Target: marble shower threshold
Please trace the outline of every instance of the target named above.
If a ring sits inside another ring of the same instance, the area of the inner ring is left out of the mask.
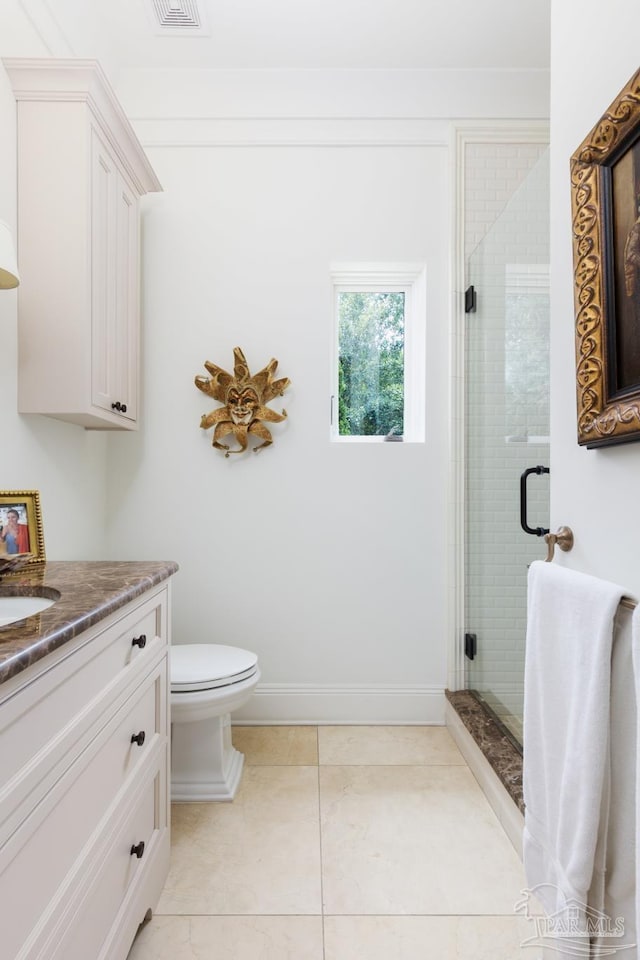
[[[523,761],[521,752],[499,723],[470,691],[453,691],[446,690],[445,695],[458,716],[520,812],[524,815],[524,806],[522,782],[522,769]]]

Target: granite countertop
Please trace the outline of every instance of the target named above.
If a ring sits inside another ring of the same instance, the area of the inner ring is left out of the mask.
[[[114,612],[176,572],[179,566],[173,561],[100,561],[93,562],[59,561],[34,564],[0,578],[0,597],[20,595],[49,597],[56,600],[48,609],[22,620],[0,627],[0,683],[6,681]]]

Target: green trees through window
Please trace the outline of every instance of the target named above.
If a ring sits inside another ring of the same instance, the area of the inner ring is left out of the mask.
[[[405,292],[358,292],[338,292],[338,411],[340,436],[402,435],[404,424],[404,351],[405,329]]]

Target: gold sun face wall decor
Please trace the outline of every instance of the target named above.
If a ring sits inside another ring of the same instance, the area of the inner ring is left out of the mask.
[[[204,430],[214,427],[212,447],[222,450],[227,458],[233,453],[244,453],[249,447],[250,434],[262,441],[253,447],[254,453],[272,444],[273,440],[270,430],[264,425],[263,421],[275,423],[285,420],[288,416],[284,408],[280,414],[265,405],[276,396],[282,396],[290,383],[289,378],[273,379],[278,363],[273,357],[260,372],[252,376],[241,347],[235,347],[234,352],[234,370],[233,375],[207,360],[203,363],[211,377],[195,376],[196,388],[224,405],[201,417],[200,426]],[[231,450],[229,445],[221,442],[226,437],[234,437],[240,447]]]

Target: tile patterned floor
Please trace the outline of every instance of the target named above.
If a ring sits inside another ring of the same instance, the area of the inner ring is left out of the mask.
[[[513,912],[525,883],[520,861],[445,727],[347,727],[237,727],[233,733],[234,743],[246,756],[242,783],[233,804],[174,804],[171,870],[156,915],[139,932],[128,960],[490,960],[537,960],[538,951],[520,944],[532,934],[529,921]]]

